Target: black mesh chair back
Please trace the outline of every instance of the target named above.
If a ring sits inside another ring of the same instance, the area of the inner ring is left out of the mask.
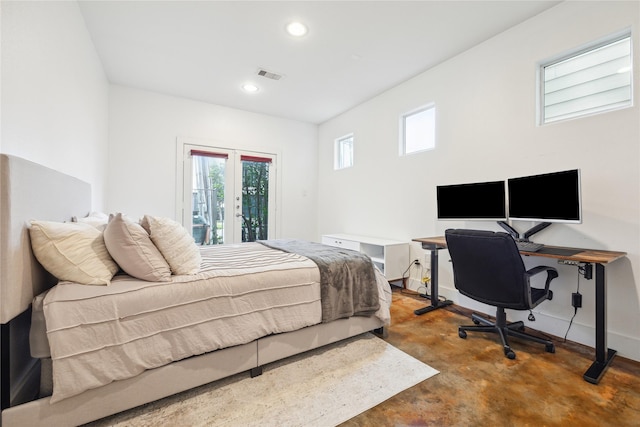
[[[447,230],[445,235],[449,252],[453,263],[455,287],[464,295],[481,302],[495,306],[523,310],[532,308],[528,290],[529,283],[526,277],[526,269],[515,243],[512,237],[506,233],[475,230]]]

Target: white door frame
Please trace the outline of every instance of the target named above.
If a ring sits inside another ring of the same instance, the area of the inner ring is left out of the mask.
[[[228,154],[230,162],[225,170],[225,181],[233,184],[225,186],[225,203],[233,202],[232,206],[226,206],[224,228],[231,231],[230,240],[224,243],[241,242],[241,218],[236,216],[238,203],[240,204],[240,213],[242,208],[242,168],[235,166],[240,164],[240,157],[243,155],[270,158],[272,162],[269,168],[269,230],[268,234],[270,239],[277,238],[280,227],[280,210],[281,203],[278,195],[281,185],[277,162],[280,157],[276,151],[269,152],[225,147],[225,144],[210,140],[178,137],[176,147],[176,216],[176,220],[182,223],[187,230],[192,230],[192,214],[190,209],[191,201],[190,193],[192,188],[191,175],[192,164],[190,154],[190,150],[200,150]],[[189,195],[188,200],[185,195]]]

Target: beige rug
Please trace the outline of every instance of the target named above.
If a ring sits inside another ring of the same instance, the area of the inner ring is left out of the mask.
[[[125,426],[129,427],[156,426],[335,426],[359,414],[439,372],[371,334],[365,334],[351,339],[267,365],[261,376],[250,378],[248,373],[243,373],[95,422],[90,426]]]

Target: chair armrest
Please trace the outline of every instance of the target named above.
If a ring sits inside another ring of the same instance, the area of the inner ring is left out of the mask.
[[[546,271],[550,272],[551,274],[555,274],[554,278],[559,276],[556,268],[548,266],[537,266],[530,269],[525,273],[530,277],[536,274]]]
[[[527,279],[535,275],[543,272],[547,272],[547,278],[545,284],[545,290],[549,291],[550,281],[559,276],[557,269],[553,267],[547,266],[536,266],[526,271],[525,275],[526,275]]]

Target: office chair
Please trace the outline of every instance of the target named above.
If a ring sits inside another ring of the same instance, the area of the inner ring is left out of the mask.
[[[559,275],[554,267],[539,266],[526,270],[521,256],[512,237],[506,233],[474,230],[445,230],[445,237],[453,265],[454,284],[461,294],[478,301],[496,307],[496,319],[494,323],[474,313],[472,317],[475,326],[459,326],[458,333],[461,338],[466,338],[468,331],[477,331],[498,333],[502,342],[505,356],[510,359],[515,359],[516,355],[509,346],[507,336],[513,336],[543,344],[547,352],[555,353],[555,348],[553,342],[524,333],[524,322],[507,323],[505,309],[530,310],[545,300],[552,299],[553,292],[549,290],[550,282]],[[547,272],[545,289],[531,288],[530,277],[543,272]]]

